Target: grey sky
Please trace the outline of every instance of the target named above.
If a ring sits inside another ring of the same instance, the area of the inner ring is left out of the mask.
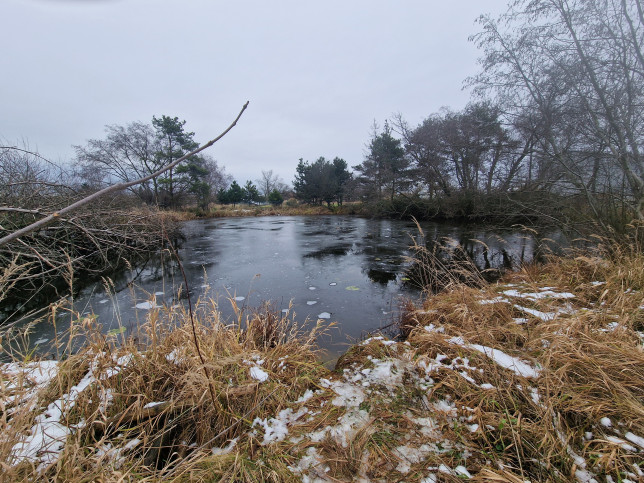
[[[413,125],[445,105],[460,109],[468,102],[469,94],[461,90],[463,80],[477,71],[477,48],[466,39],[479,28],[473,22],[482,13],[499,14],[505,7],[505,0],[326,1],[105,0],[2,0],[0,42],[3,47],[2,72],[0,79],[0,139],[13,144],[24,141],[52,160],[69,160],[73,155],[72,145],[103,137],[105,125],[151,120],[153,115],[179,116],[200,143],[207,141],[229,124],[247,99],[251,104],[236,128],[208,151],[240,182],[259,177],[261,170],[272,169],[290,183],[299,157],[313,161],[319,156],[344,158],[351,166],[361,162],[374,118],[380,123],[398,111]]]

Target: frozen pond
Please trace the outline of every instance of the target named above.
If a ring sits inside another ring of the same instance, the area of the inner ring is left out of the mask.
[[[298,321],[324,319],[338,324],[321,344],[333,355],[344,351],[346,343],[394,322],[402,297],[417,299],[419,292],[405,282],[411,236],[417,236],[416,226],[412,222],[333,216],[283,217],[229,218],[189,221],[184,226],[185,239],[179,252],[186,272],[193,303],[200,297],[209,296],[217,300],[224,317],[231,318],[232,312],[229,297],[236,298],[237,304],[247,310],[257,307],[264,301],[270,301],[279,312],[290,308]],[[106,332],[125,327],[128,332],[136,327],[154,305],[185,303],[177,297],[178,288],[184,283],[180,273],[167,255],[127,272],[112,275],[113,287],[108,293],[100,283],[84,288],[75,298],[74,307],[84,313],[95,313]],[[538,244],[527,232],[492,230],[470,225],[423,223],[427,240],[449,237],[461,243],[480,265],[499,266],[511,259],[514,263],[530,260]],[[54,335],[52,323],[40,323],[31,333],[30,344],[45,352]],[[57,325],[60,331],[69,325],[68,315],[62,314]],[[561,236],[554,231],[542,235],[561,243]],[[474,239],[484,242],[490,248],[484,258],[483,245]]]

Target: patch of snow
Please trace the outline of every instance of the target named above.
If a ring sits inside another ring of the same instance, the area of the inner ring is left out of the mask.
[[[612,436],[608,436],[606,439],[610,442],[619,446],[628,451],[635,452],[637,451],[637,448],[629,444],[624,440],[623,439]]]
[[[644,438],[641,437],[636,435],[631,432],[627,432],[624,437],[631,442],[639,446],[643,449],[644,449]]]
[[[475,350],[482,353],[491,359],[500,366],[513,371],[516,374],[528,378],[536,378],[540,376],[540,371],[517,358],[508,355],[500,350],[477,344],[471,344],[467,343],[460,337],[454,337],[448,341],[456,345]]]
[[[522,311],[542,320],[547,322],[552,320],[559,314],[556,312],[543,312],[533,309],[521,306],[515,304],[514,307]]]
[[[75,404],[77,398],[89,385],[97,381],[91,368],[81,381],[70,389],[69,393],[65,394],[59,399],[49,404],[45,412],[37,416],[28,436],[22,441],[13,446],[11,454],[14,464],[24,460],[35,463],[39,462],[38,471],[42,470],[56,462],[65,445],[65,441],[70,433],[70,428],[64,424],[66,414]]]
[[[258,366],[254,366],[250,368],[250,377],[257,380],[261,382],[265,382],[269,379],[269,375],[263,370],[259,367]]]
[[[480,300],[477,302],[481,305],[484,305],[500,303],[510,303],[510,302],[507,298],[499,296],[493,299],[488,299]]]
[[[212,453],[212,454],[216,456],[229,454],[232,451],[236,444],[238,440],[238,438],[233,438],[235,439],[230,440],[229,444],[226,446],[222,448],[218,447],[214,447],[211,449]]]
[[[455,468],[454,467],[454,471],[457,475],[461,475],[467,477],[468,479],[472,478],[472,476],[464,466],[460,465]]]
[[[308,412],[308,408],[302,408],[295,413],[290,407],[279,412],[277,418],[264,419],[256,418],[253,422],[251,428],[258,424],[264,428],[264,438],[262,446],[274,441],[282,441],[288,434],[288,425],[293,423],[302,416]]]
[[[426,331],[432,333],[430,332],[444,333],[445,331],[444,327],[436,327],[433,323],[428,326],[423,327]]]
[[[303,403],[307,401],[313,397],[315,393],[312,390],[308,389],[307,389],[303,395],[294,402],[297,403]]]
[[[148,403],[143,406],[143,409],[151,408],[159,405],[164,403],[166,401],[161,401],[159,402],[152,402]]]
[[[601,417],[600,424],[601,424],[605,427],[611,427],[612,425],[612,424],[611,420],[607,417],[603,417],[602,419]]]

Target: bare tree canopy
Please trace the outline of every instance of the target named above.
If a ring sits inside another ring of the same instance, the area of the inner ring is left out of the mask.
[[[219,135],[205,144],[184,155],[165,166],[152,173],[137,179],[131,181],[118,183],[112,185],[98,191],[43,217],[43,218],[1,238],[0,239],[0,247],[38,229],[42,228],[52,223],[64,215],[90,203],[110,193],[115,193],[146,182],[156,178],[175,167],[183,161],[201,152],[214,144],[227,134],[236,124],[248,106],[249,102],[246,102],[232,123]]]
[[[643,6],[641,0],[519,0],[512,3],[508,11],[497,20],[487,17],[479,19],[484,30],[473,38],[483,51],[481,74],[469,80],[481,94],[493,94],[512,123],[531,129],[537,141],[538,155],[560,165],[569,189],[583,193],[600,219],[616,200],[628,204],[639,219],[644,219],[644,159],[640,150],[644,136],[644,23]]]

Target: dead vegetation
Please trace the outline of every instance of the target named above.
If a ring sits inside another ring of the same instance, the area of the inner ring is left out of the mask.
[[[181,309],[152,310],[138,340],[115,341],[118,336],[102,336],[90,320],[78,320],[77,335],[87,332],[92,342],[81,352],[55,364],[52,377],[36,377],[48,365],[29,361],[3,366],[0,458],[7,481],[33,480],[256,481],[462,481],[641,481],[644,477],[644,352],[643,348],[644,256],[636,244],[552,261],[544,267],[527,266],[496,283],[470,287],[455,281],[417,307],[406,307],[406,340],[395,341],[376,336],[350,347],[332,371],[319,364],[314,341],[319,328],[304,334],[294,322],[265,307],[227,327],[220,323],[213,301],[202,301],[197,308],[197,335],[208,371],[203,371]],[[45,422],[55,418],[56,400],[61,402],[62,445],[53,454],[37,449],[28,454],[20,442],[31,442]],[[209,383],[215,388],[215,401],[209,395]]]

